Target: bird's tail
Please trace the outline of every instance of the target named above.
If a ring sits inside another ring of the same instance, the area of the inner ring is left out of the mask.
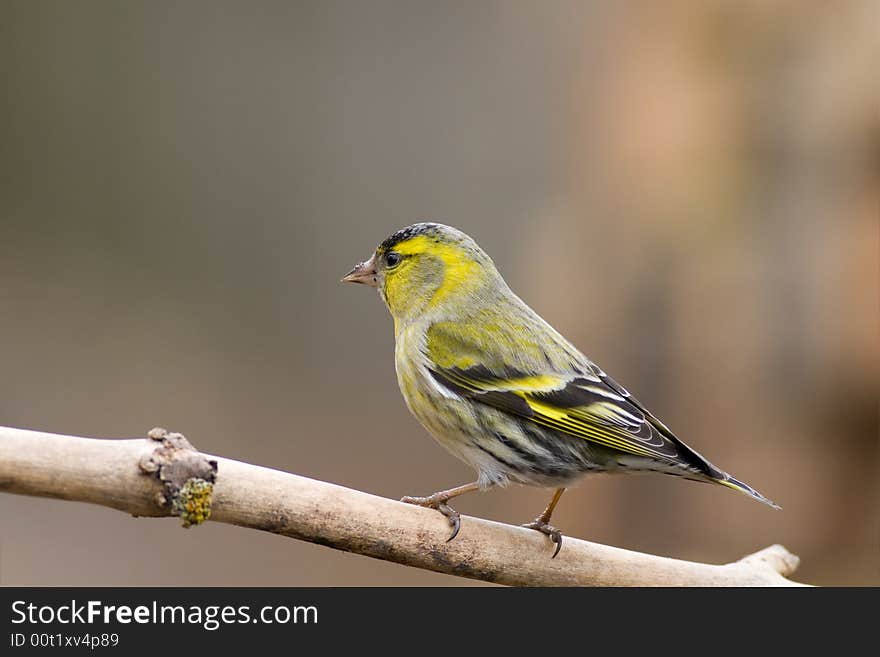
[[[727,487],[740,492],[777,510],[781,510],[781,507],[769,499],[747,484],[736,479],[727,473],[719,472],[719,476],[712,477],[713,481]]]

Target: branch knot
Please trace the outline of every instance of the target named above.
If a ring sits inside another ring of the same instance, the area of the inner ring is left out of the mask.
[[[213,486],[216,480],[217,462],[206,458],[181,433],[173,433],[157,426],[148,433],[148,438],[161,443],[153,452],[141,459],[139,465],[142,472],[156,477],[163,484],[163,489],[157,496],[157,502],[161,507],[170,508],[173,514],[181,517],[184,528],[200,524],[209,519],[211,514]]]

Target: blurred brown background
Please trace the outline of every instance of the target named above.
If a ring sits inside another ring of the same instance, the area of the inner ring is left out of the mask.
[[[779,514],[729,491],[661,477],[588,479],[565,497],[555,518],[568,535],[684,558],[723,563],[778,541],[803,557],[798,579],[818,584],[880,584],[880,512],[878,410],[878,5],[871,0],[843,2],[154,2],[1,0],[0,5],[0,424],[82,435],[131,437],[159,424],[183,432],[202,450],[340,483],[395,498],[465,482],[471,473],[433,442],[403,406],[393,373],[391,321],[375,294],[337,281],[391,231],[423,218],[448,222],[470,233],[492,255],[514,289],[697,449],[784,506]],[[463,585],[464,580],[408,569],[258,532],[213,524],[184,532],[174,520],[137,520],[100,507],[0,495],[0,584]],[[548,500],[545,491],[516,488],[461,498],[459,510],[508,522],[529,521]]]

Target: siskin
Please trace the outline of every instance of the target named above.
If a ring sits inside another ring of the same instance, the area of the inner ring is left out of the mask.
[[[460,529],[460,516],[447,502],[461,494],[513,482],[557,489],[543,514],[524,526],[544,533],[555,543],[554,558],[562,545],[562,533],[548,522],[565,488],[587,472],[658,472],[723,485],[778,509],[774,503],[743,482],[722,471],[684,443],[632,395],[587,358],[511,291],[486,253],[471,238],[455,228],[433,223],[417,223],[393,234],[380,244],[370,259],[357,265],[342,280],[376,287],[394,319],[396,371],[399,385],[410,411],[439,443],[477,471],[476,481],[424,497],[404,497],[402,501],[440,510],[452,526],[451,541]]]

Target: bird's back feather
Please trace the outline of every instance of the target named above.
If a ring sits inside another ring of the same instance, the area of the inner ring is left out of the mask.
[[[427,330],[426,348],[431,376],[449,391],[472,402],[488,406],[558,435],[563,440],[584,440],[620,455],[619,466],[676,474],[701,481],[712,481],[739,491],[772,506],[776,506],[753,489],[720,470],[678,438],[625,389],[613,380],[525,306],[518,314],[525,321],[488,321],[494,313],[491,309],[482,316],[466,323],[436,322]]]

